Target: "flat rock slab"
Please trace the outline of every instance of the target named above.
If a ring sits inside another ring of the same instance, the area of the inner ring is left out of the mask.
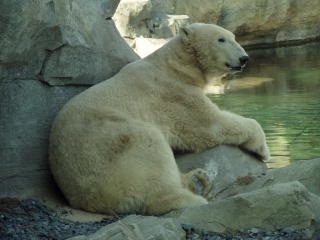
[[[294,182],[278,184],[253,191],[248,193],[242,194],[223,200],[196,207],[191,207],[184,210],[168,213],[165,217],[175,217],[182,224],[186,224],[191,225],[197,228],[212,232],[222,233],[229,232],[235,232],[242,229],[246,230],[254,228],[261,229],[265,231],[273,231],[287,227],[291,227],[294,230],[298,230],[320,226],[320,197],[309,192],[299,181]]]

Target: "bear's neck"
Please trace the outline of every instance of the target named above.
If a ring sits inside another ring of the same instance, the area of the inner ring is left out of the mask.
[[[169,42],[163,47],[151,54],[147,57],[149,61],[161,66],[165,66],[168,72],[172,78],[184,82],[182,83],[193,85],[203,89],[208,85],[215,79],[220,79],[222,76],[218,74],[216,76],[214,73],[206,74],[201,68],[201,67],[197,61],[193,52],[186,50],[181,41],[179,36],[177,35]]]

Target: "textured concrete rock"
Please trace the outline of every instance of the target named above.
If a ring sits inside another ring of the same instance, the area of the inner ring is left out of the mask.
[[[141,216],[131,215],[121,220],[102,228],[95,233],[89,236],[79,236],[68,240],[98,240],[102,239],[115,240],[131,239],[148,240],[181,240],[185,239],[186,235],[184,231],[180,225],[177,221],[173,219],[152,217],[153,216]]]
[[[222,233],[227,232],[235,232],[242,229],[245,230],[255,228],[267,231],[272,231],[289,227],[295,230],[317,227],[320,227],[320,197],[309,192],[300,182],[296,181],[291,183],[278,184],[247,193],[238,195],[227,199],[218,201],[197,207],[192,207],[165,215],[167,217],[176,217],[180,223],[193,225],[195,227],[209,231]]]
[[[54,188],[48,165],[47,156],[49,133],[53,120],[57,112],[70,98],[84,90],[90,85],[104,80],[114,75],[126,64],[140,58],[126,43],[117,30],[111,18],[120,0],[98,0],[94,1],[76,0],[1,0],[0,5],[0,150],[0,196],[15,196],[22,197]],[[72,84],[72,86],[60,87],[67,84]]]
[[[210,194],[215,197],[225,191],[229,187],[235,184],[245,185],[249,184],[259,177],[267,171],[267,166],[264,162],[257,159],[248,153],[234,146],[222,145],[209,149],[201,153],[193,154],[188,154],[176,157],[177,163],[181,172],[187,172],[193,169],[201,168],[207,171],[213,187]]]
[[[133,52],[119,34],[111,18],[120,0],[75,1],[71,0],[19,0],[15,1],[3,0],[0,4],[0,30],[1,34],[0,49],[0,80],[8,81],[14,79],[39,79],[47,82],[51,85],[78,84],[93,84],[109,78],[119,71],[126,64],[138,59],[137,55]]]
[[[0,82],[0,130],[1,134],[0,141],[0,190],[0,197],[7,196],[13,196],[24,197],[39,192],[45,191],[53,187],[53,180],[51,176],[47,159],[48,138],[51,125],[55,116],[65,102],[75,95],[87,88],[70,86],[68,87],[50,87],[40,81],[34,80],[17,80],[7,82]]]
[[[268,171],[266,175],[258,179],[250,185],[244,186],[235,185],[229,188],[217,197],[224,199],[223,198],[252,191],[259,189],[263,187],[270,186],[281,183],[285,183],[297,180],[305,186],[308,190],[310,192],[320,197],[320,157],[319,159],[300,161],[295,162],[285,167]]]

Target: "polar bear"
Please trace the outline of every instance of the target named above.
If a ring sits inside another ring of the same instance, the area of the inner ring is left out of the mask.
[[[208,203],[206,196],[210,188],[206,173],[200,168],[185,174],[180,173],[175,161],[173,150],[198,152],[220,144],[237,145],[254,153],[267,160],[269,153],[263,130],[256,121],[220,109],[205,96],[204,89],[212,81],[230,72],[241,71],[248,60],[248,56],[244,50],[235,40],[235,36],[230,32],[218,26],[209,24],[194,24],[181,28],[178,35],[157,51],[145,58],[127,65],[117,75],[86,90],[69,101],[56,116],[51,130],[49,152],[49,162],[54,177],[59,187],[72,207],[89,211],[109,214],[132,213],[159,215],[176,209]],[[204,187],[204,196],[196,195],[195,176]]]

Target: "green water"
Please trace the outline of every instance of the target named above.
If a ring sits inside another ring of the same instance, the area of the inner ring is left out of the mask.
[[[243,72],[235,74],[231,80],[225,80],[221,86],[212,86],[208,95],[220,108],[248,117],[256,119],[262,126],[265,131],[267,137],[267,141],[271,151],[271,159],[268,164],[271,168],[284,166],[295,160],[305,160],[320,157],[320,43],[306,44],[308,45],[281,48],[249,51],[250,60]]]

